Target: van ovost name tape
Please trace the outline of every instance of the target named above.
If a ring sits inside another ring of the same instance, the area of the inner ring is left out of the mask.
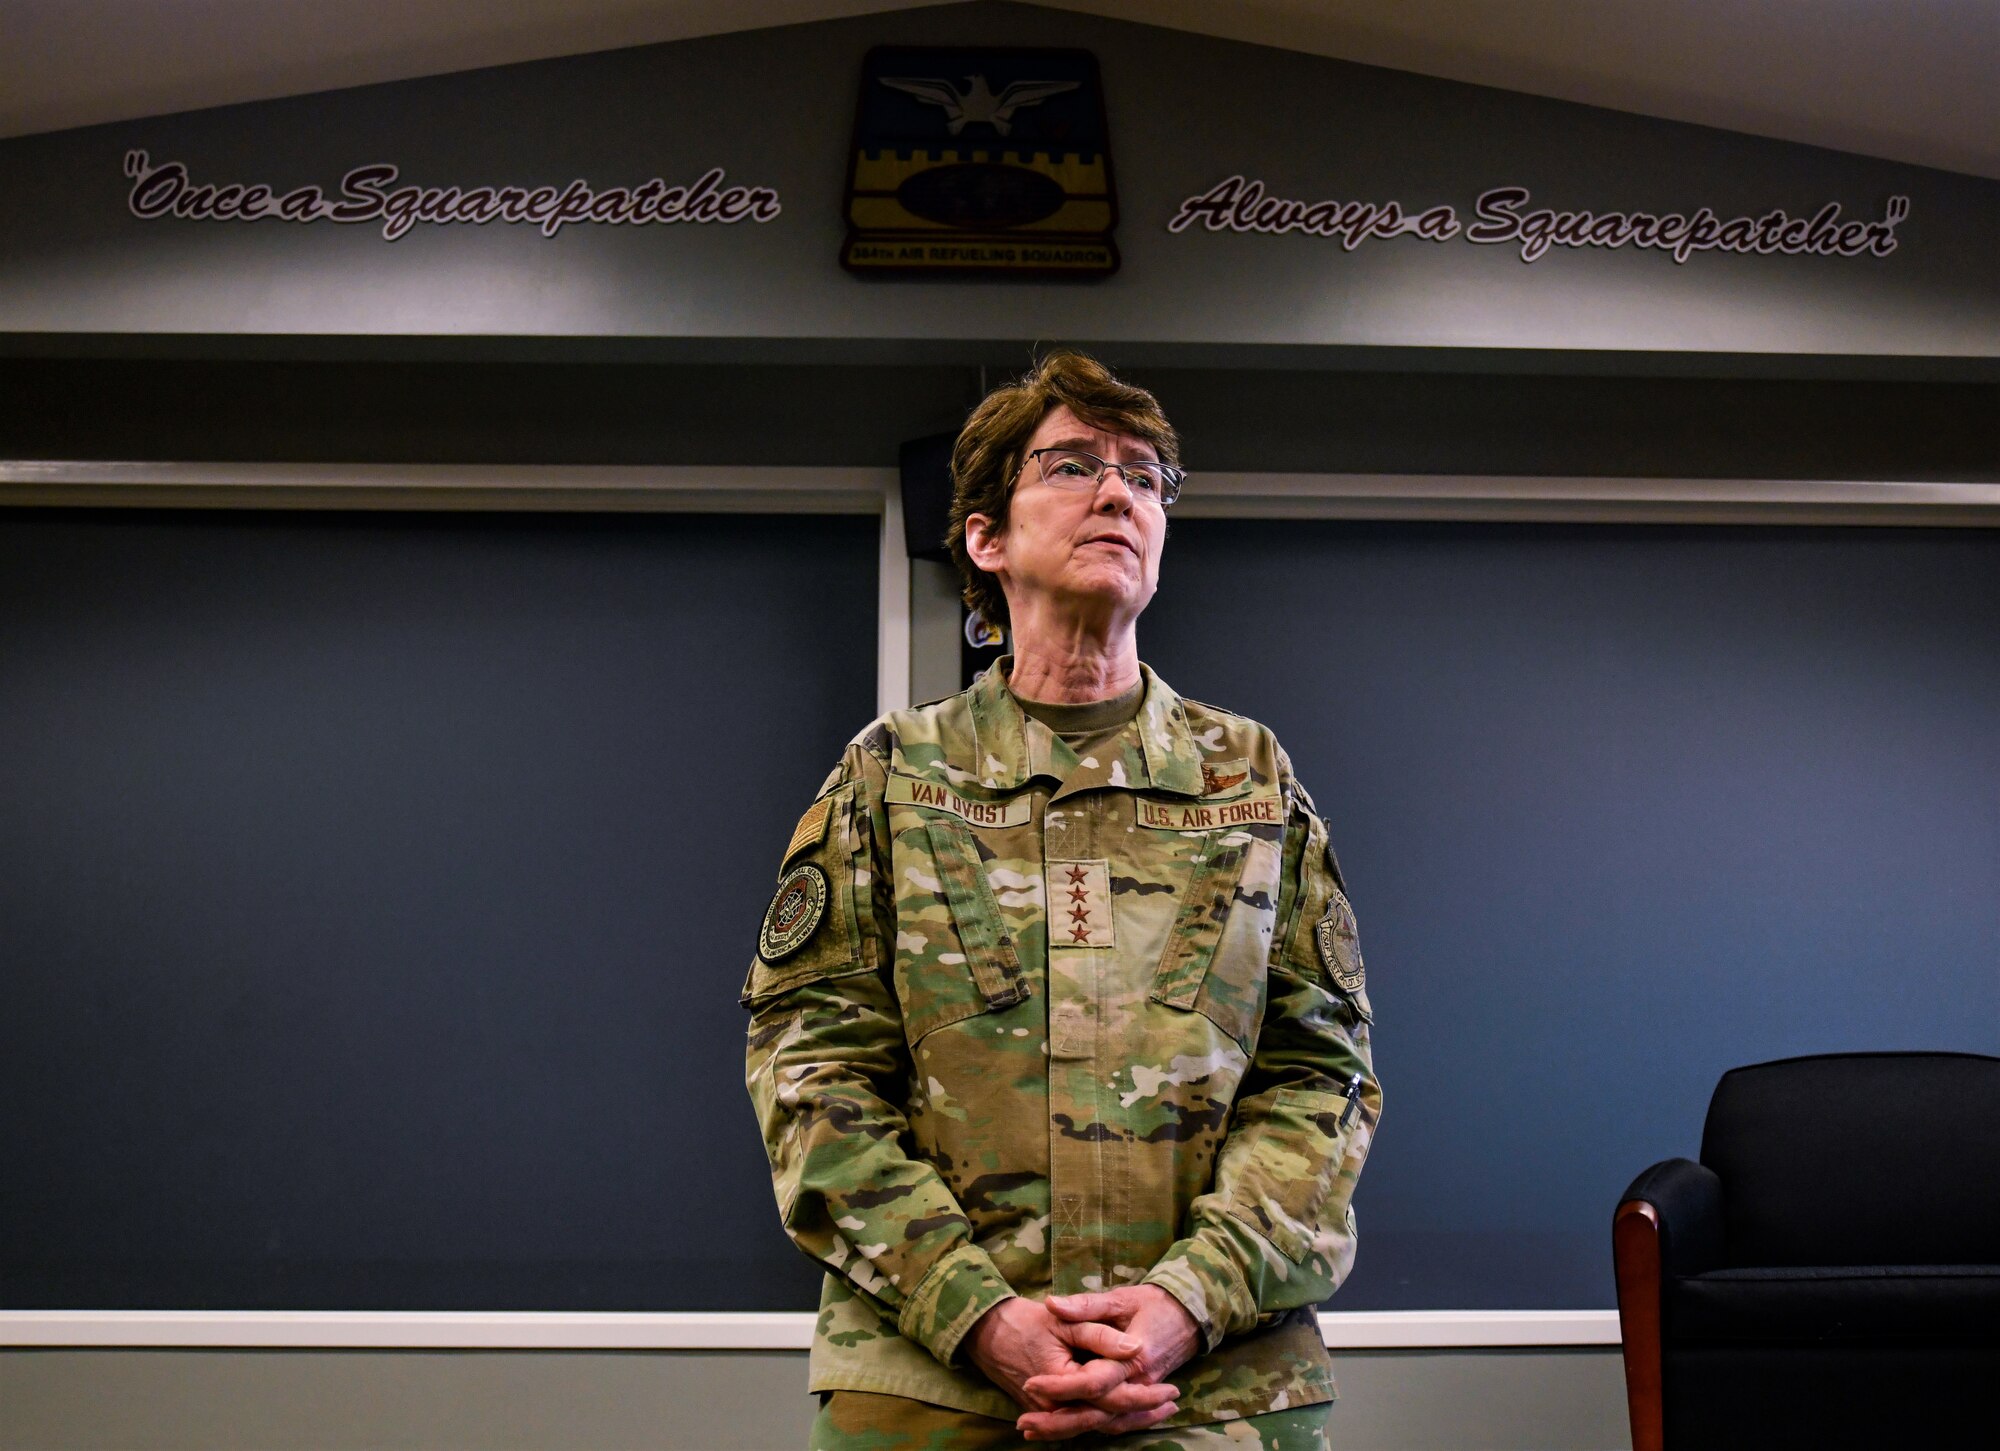
[[[975,826],[999,828],[1025,825],[1032,817],[1032,803],[1026,797],[992,802],[966,798],[942,784],[900,774],[890,774],[887,783],[884,800],[892,804],[909,804],[945,812],[958,817]]]

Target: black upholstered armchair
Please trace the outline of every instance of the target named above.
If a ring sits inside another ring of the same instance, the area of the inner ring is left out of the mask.
[[[1723,1076],[1709,1104],[1699,1163],[1673,1158],[1645,1170],[1626,1191],[1613,1219],[1614,1256],[1634,1450],[1780,1448],[2000,1446],[2000,1058],[1951,1053],[1866,1053],[1796,1058],[1735,1069]]]

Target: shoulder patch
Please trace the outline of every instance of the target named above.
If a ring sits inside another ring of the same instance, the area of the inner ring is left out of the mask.
[[[828,881],[823,871],[811,862],[799,865],[783,877],[764,916],[760,929],[758,952],[765,963],[774,965],[792,956],[805,946],[824,919],[829,897]]]
[[[1315,926],[1315,938],[1321,959],[1330,975],[1342,991],[1351,997],[1363,990],[1365,983],[1365,970],[1358,943],[1358,929],[1352,909],[1344,893],[1336,889],[1329,899],[1325,913]]]
[[[822,795],[801,817],[785,850],[781,863],[788,862],[801,848],[818,844],[824,837],[832,803],[831,797]]]

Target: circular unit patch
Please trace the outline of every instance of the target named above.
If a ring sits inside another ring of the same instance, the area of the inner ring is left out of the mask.
[[[1326,914],[1315,924],[1315,934],[1322,961],[1341,990],[1350,996],[1362,990],[1364,983],[1364,967],[1358,944],[1358,928],[1354,914],[1344,894],[1336,889],[1328,904]]]
[[[818,866],[806,861],[788,872],[781,881],[763,919],[759,940],[759,954],[767,964],[775,964],[792,956],[804,947],[824,918],[829,892],[827,877]]]

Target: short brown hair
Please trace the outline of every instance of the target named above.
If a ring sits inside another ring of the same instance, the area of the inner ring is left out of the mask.
[[[972,562],[965,546],[966,520],[974,513],[988,516],[999,531],[1006,528],[1013,484],[1024,461],[1025,447],[1045,417],[1057,407],[1066,405],[1081,423],[1142,439],[1152,445],[1163,463],[1179,465],[1179,438],[1150,391],[1122,382],[1105,365],[1080,352],[1060,348],[1045,355],[1024,375],[991,391],[972,411],[954,445],[950,470],[953,489],[946,543],[963,581],[963,600],[990,621],[1004,627],[1010,616],[998,579]]]

